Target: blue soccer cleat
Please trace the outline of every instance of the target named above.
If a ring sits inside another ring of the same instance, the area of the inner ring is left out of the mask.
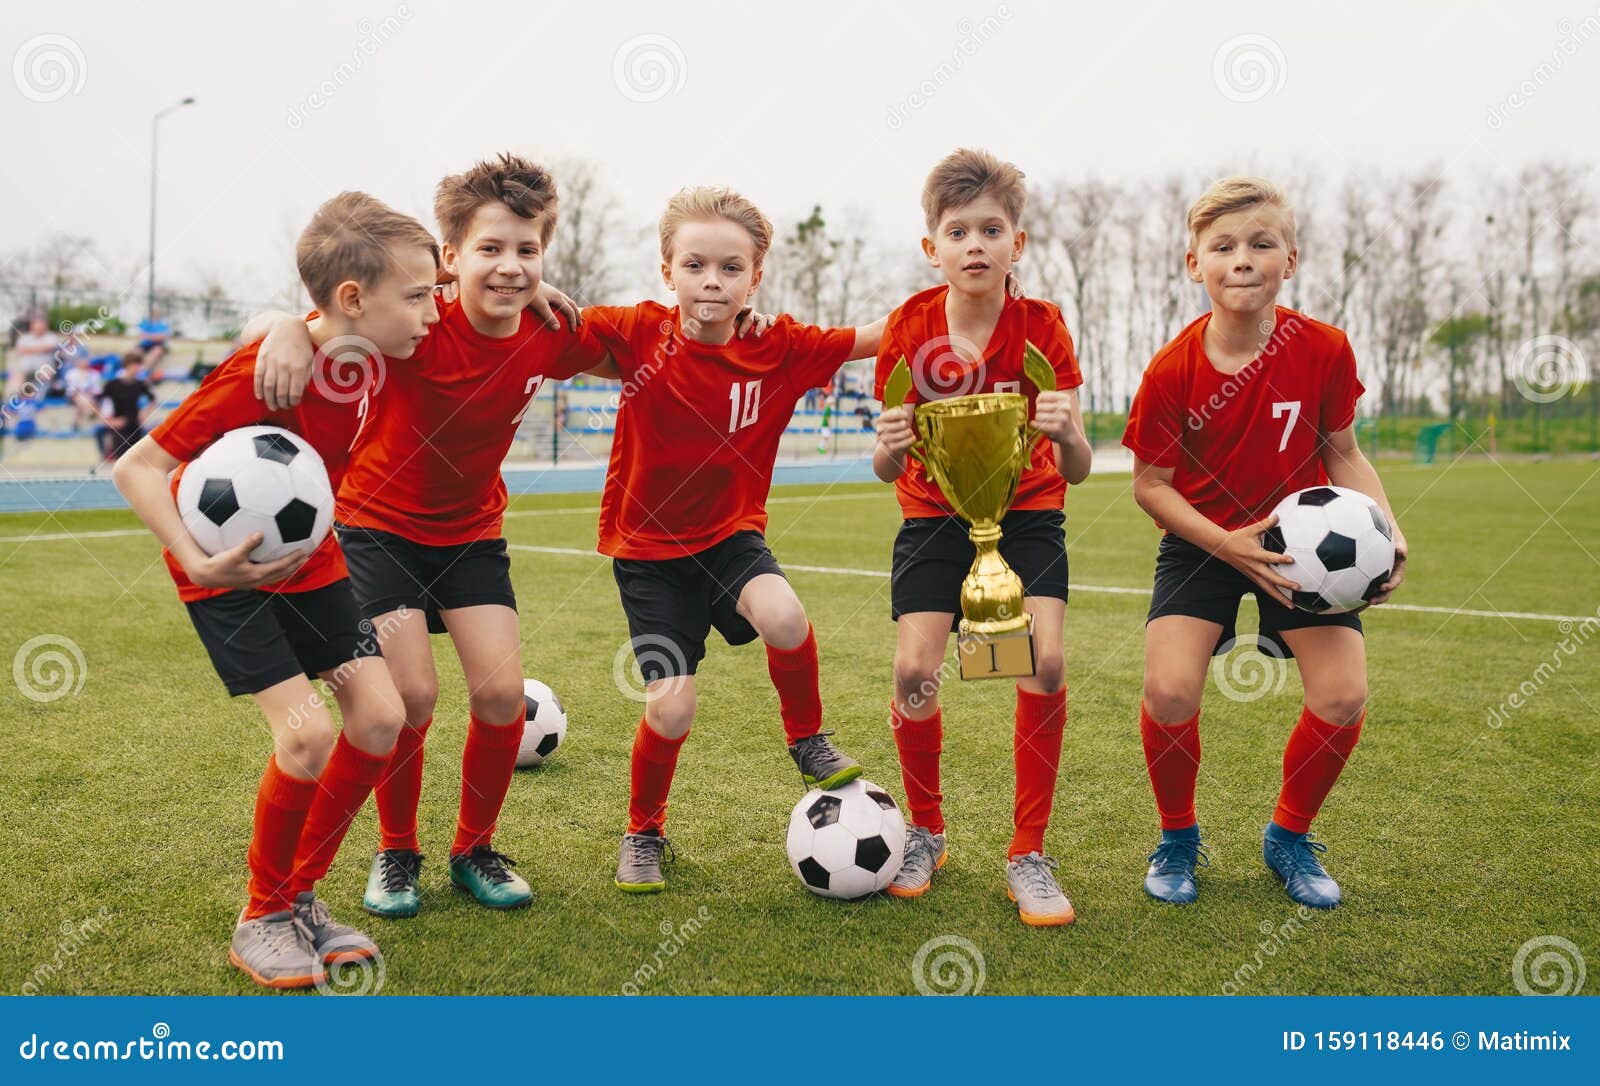
[[[1148,857],[1150,863],[1144,883],[1144,890],[1151,896],[1163,902],[1180,905],[1194,902],[1198,895],[1196,866],[1209,866],[1209,857],[1201,841],[1198,825],[1185,830],[1171,831],[1163,830],[1162,839],[1156,850]]]
[[[1327,852],[1327,846],[1305,834],[1295,834],[1271,822],[1266,829],[1263,842],[1263,857],[1267,867],[1284,880],[1286,891],[1293,901],[1315,909],[1330,909],[1341,903],[1342,895],[1339,885],[1323,868],[1317,855]]]

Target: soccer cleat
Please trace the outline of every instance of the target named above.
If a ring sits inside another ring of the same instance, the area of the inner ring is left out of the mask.
[[[313,891],[303,891],[294,899],[293,908],[295,917],[309,933],[314,951],[322,962],[329,964],[370,959],[377,953],[377,946],[370,937],[357,929],[334,920],[326,903],[314,897]]]
[[[887,888],[889,895],[902,898],[920,897],[929,889],[933,873],[944,865],[947,859],[946,838],[944,834],[933,834],[925,828],[913,825],[907,828],[902,864],[894,879]]]
[[[1009,861],[1006,868],[1008,897],[1017,904],[1021,920],[1029,926],[1038,927],[1064,926],[1073,922],[1075,914],[1072,904],[1060,887],[1054,875],[1059,866],[1057,860],[1038,852],[1030,852]]]
[[[400,849],[385,849],[377,853],[372,865],[362,903],[364,909],[371,914],[388,918],[408,918],[416,915],[420,907],[419,878],[423,856],[419,851]]]
[[[231,939],[229,961],[250,976],[257,984],[274,989],[290,989],[311,987],[323,982],[326,975],[323,965],[313,946],[310,934],[297,918],[294,910],[284,910],[247,920],[241,915]]]
[[[478,845],[465,854],[451,855],[449,863],[451,883],[467,892],[482,905],[496,909],[510,909],[528,905],[532,898],[531,889],[526,880],[509,870],[516,862],[486,845]]]
[[[1147,858],[1150,863],[1144,882],[1144,889],[1150,896],[1167,903],[1180,905],[1194,902],[1198,896],[1196,866],[1209,866],[1209,857],[1201,841],[1197,825],[1191,831],[1163,831],[1162,839],[1156,850]]]
[[[826,791],[836,788],[861,776],[862,768],[857,762],[840,752],[828,739],[833,731],[825,731],[795,740],[789,747],[789,752],[802,775],[805,785]]]
[[[1325,870],[1317,856],[1328,848],[1323,842],[1312,839],[1309,834],[1294,834],[1272,824],[1267,827],[1263,843],[1263,857],[1267,866],[1284,881],[1288,896],[1297,903],[1316,909],[1331,909],[1340,903],[1342,895],[1339,885]]]
[[[656,830],[642,833],[626,833],[621,840],[615,883],[620,890],[631,893],[654,893],[665,889],[666,883],[661,867],[664,857],[668,862],[674,858],[670,842]]]

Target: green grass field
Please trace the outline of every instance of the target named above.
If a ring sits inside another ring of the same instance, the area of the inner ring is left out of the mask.
[[[1149,901],[1139,887],[1156,824],[1137,731],[1145,595],[1092,588],[1148,589],[1157,535],[1116,475],[1074,489],[1067,500],[1073,599],[1066,618],[1071,712],[1050,845],[1080,917],[1070,929],[1026,930],[1005,898],[1001,865],[1010,827],[1012,687],[1005,683],[947,685],[944,778],[952,860],[926,898],[839,903],[810,896],[787,869],[782,834],[798,789],[760,647],[713,644],[700,673],[700,716],[681,760],[669,826],[679,852],[666,894],[636,899],[611,886],[639,704],[620,693],[612,668],[627,632],[607,562],[591,554],[515,552],[526,667],[561,692],[572,720],[568,743],[548,765],[515,778],[497,841],[536,888],[532,909],[492,915],[447,886],[443,861],[454,819],[467,700],[447,639],[435,638],[443,684],[422,799],[425,911],[411,922],[366,919],[357,906],[377,828],[369,803],[322,890],[341,917],[367,925],[385,951],[383,993],[914,993],[913,960],[931,938],[959,935],[980,955],[983,993],[1513,993],[1512,959],[1527,940],[1553,934],[1600,955],[1593,880],[1600,867],[1600,626],[1555,620],[1382,609],[1367,621],[1372,701],[1362,743],[1318,824],[1347,904],[1303,920],[1261,864],[1259,837],[1276,795],[1282,746],[1299,707],[1298,678],[1251,702],[1207,690],[1199,808],[1213,856],[1198,905],[1178,910]],[[226,963],[227,936],[242,899],[252,796],[269,744],[250,699],[229,700],[214,677],[147,535],[93,535],[137,526],[130,512],[0,517],[4,663],[31,637],[58,634],[82,649],[81,689],[46,703],[27,699],[9,679],[0,689],[0,987],[58,993],[247,993],[256,989]],[[1600,603],[1600,465],[1592,460],[1500,464],[1480,461],[1385,472],[1415,556],[1397,604],[1593,618]],[[775,491],[770,538],[818,629],[828,721],[875,781],[901,793],[887,713],[893,643],[885,573],[898,513],[888,487],[843,486]],[[597,495],[515,499],[506,535],[517,547],[592,548]],[[1521,685],[1521,708],[1503,705]]]

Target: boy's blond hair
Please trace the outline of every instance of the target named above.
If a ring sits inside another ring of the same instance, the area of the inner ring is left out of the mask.
[[[445,243],[458,248],[464,241],[474,215],[480,207],[499,202],[523,218],[532,219],[542,214],[541,243],[548,247],[556,225],[558,196],[555,180],[545,168],[523,157],[510,153],[502,153],[493,160],[481,161],[464,173],[448,176],[439,182],[435,196],[435,214]]]
[[[346,191],[328,200],[319,207],[298,239],[296,257],[299,274],[313,302],[320,308],[331,306],[335,289],[343,281],[354,281],[366,289],[375,286],[396,266],[390,252],[410,245],[428,250],[438,264],[439,250],[437,242],[420,222],[395,210],[364,192]]]
[[[1020,169],[984,150],[963,148],[948,155],[935,166],[925,182],[921,199],[929,235],[934,234],[943,215],[952,208],[963,206],[984,195],[991,195],[1000,202],[1015,229],[1019,225],[1026,201],[1025,175]]]
[[[671,198],[660,221],[660,242],[663,262],[670,263],[673,239],[679,227],[687,222],[725,219],[743,228],[749,235],[755,246],[755,265],[760,266],[771,245],[773,232],[772,223],[750,199],[724,186],[700,186],[681,190]]]
[[[1284,191],[1276,184],[1263,178],[1247,176],[1228,176],[1213,182],[1188,210],[1189,250],[1194,251],[1201,235],[1222,216],[1259,206],[1273,206],[1282,210],[1287,226],[1287,245],[1294,247],[1296,228],[1294,212]]]

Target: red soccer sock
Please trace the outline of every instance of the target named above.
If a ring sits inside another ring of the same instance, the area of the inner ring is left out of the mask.
[[[903,785],[912,823],[936,834],[944,834],[945,826],[941,808],[942,796],[940,790],[940,755],[942,748],[942,712],[936,709],[930,717],[920,720],[906,717],[891,703],[892,727],[901,765]]]
[[[269,758],[258,789],[252,839],[248,856],[250,874],[245,919],[252,919],[289,908],[291,900],[289,893],[296,848],[317,789],[317,780],[290,776],[281,770],[274,756]]]
[[[489,845],[512,778],[524,725],[521,719],[498,727],[471,715],[462,763],[462,790],[456,835],[451,848],[451,855],[460,855],[477,846]]]
[[[680,752],[688,733],[675,739],[665,738],[657,733],[641,717],[632,750],[628,833],[641,833],[649,830],[660,831],[665,821],[669,791]]]
[[[1185,829],[1196,824],[1194,797],[1201,755],[1201,746],[1198,728],[1199,712],[1192,719],[1169,727],[1156,721],[1141,701],[1140,712],[1140,728],[1148,772],[1155,794],[1162,830]]]
[[[817,734],[822,726],[822,708],[819,685],[818,650],[813,628],[809,627],[805,642],[791,650],[781,650],[768,645],[766,649],[769,673],[779,696],[781,713],[786,741],[790,744],[801,738]]]
[[[1014,835],[1008,850],[1008,859],[1032,852],[1042,852],[1044,834],[1049,821],[1057,779],[1067,711],[1067,694],[1065,689],[1049,694],[1031,692],[1018,685],[1016,692],[1014,743],[1015,778]]]
[[[387,765],[377,781],[374,792],[381,830],[380,848],[418,851],[417,822],[423,770],[425,738],[432,721],[431,717],[419,726],[402,728]]]
[[[1343,726],[1324,721],[1305,706],[1286,746],[1283,762],[1283,782],[1273,819],[1280,827],[1295,833],[1306,833],[1358,742],[1365,716],[1364,711],[1354,724]]]
[[[317,783],[318,789],[304,824],[296,852],[290,891],[291,896],[310,889],[325,876],[354,818],[372,791],[376,782],[389,763],[389,755],[374,755],[359,749],[341,732],[329,761]]]

